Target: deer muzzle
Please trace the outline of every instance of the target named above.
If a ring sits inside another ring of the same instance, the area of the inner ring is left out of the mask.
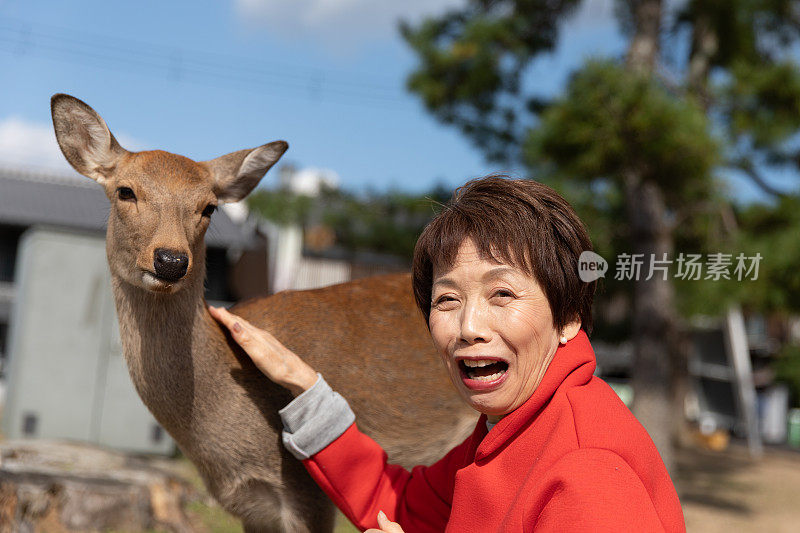
[[[187,271],[189,260],[187,254],[177,251],[161,248],[154,250],[154,270],[157,277],[165,281],[175,282],[184,277]]]

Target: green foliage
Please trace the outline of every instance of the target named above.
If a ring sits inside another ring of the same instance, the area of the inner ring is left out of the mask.
[[[800,127],[800,72],[794,51],[800,39],[800,21],[797,16],[797,0],[692,0],[680,8],[676,29],[692,31],[694,39],[689,62],[699,58],[707,63],[700,86],[714,85],[707,98],[707,104],[718,128],[726,136],[725,165],[742,171],[764,190],[772,194],[778,194],[762,177],[768,170],[797,171],[800,153],[790,140]],[[714,44],[701,54],[696,44],[701,41]]]
[[[271,191],[259,190],[248,196],[246,201],[249,208],[267,219],[280,224],[301,224],[308,218],[311,212],[313,201],[311,197],[295,194],[283,188]]]
[[[716,50],[710,59],[713,66],[728,68],[734,63],[744,60],[750,63],[766,63],[779,57],[793,41],[797,39],[799,29],[796,0],[690,0],[680,8],[677,18],[677,27],[686,27],[693,29],[699,25],[715,34]]]
[[[572,77],[565,94],[542,113],[539,125],[529,133],[524,146],[525,162],[542,172],[556,172],[576,180],[611,179],[621,186],[625,169],[636,168],[642,178],[657,182],[674,205],[681,205],[689,195],[698,199],[710,195],[710,172],[718,158],[717,144],[709,133],[709,124],[702,110],[689,100],[672,94],[652,79],[629,71],[612,62],[591,61]]]
[[[792,398],[792,402],[794,406],[800,406],[800,346],[794,345],[786,345],[779,354],[773,367],[776,374],[776,380],[784,383],[789,386]]]
[[[632,244],[626,226],[620,223],[626,216],[623,194],[625,169],[631,166],[639,170],[642,177],[659,183],[674,217],[681,219],[675,226],[676,250],[687,253],[725,252],[731,244],[711,230],[718,224],[719,212],[724,204],[715,192],[716,185],[711,176],[712,168],[718,160],[718,144],[709,132],[710,127],[703,111],[689,99],[674,94],[652,79],[626,70],[613,62],[591,61],[573,76],[564,95],[543,112],[538,127],[531,131],[524,148],[526,162],[540,174],[553,176],[564,185],[560,188],[586,222],[598,252],[608,259],[632,250]],[[733,294],[725,282],[698,280],[677,281],[675,283],[678,309],[686,314],[698,312],[720,312]],[[632,292],[631,281],[618,281],[610,277],[602,282],[607,293]],[[589,182],[592,188],[580,189],[573,185],[577,182]],[[570,193],[569,183],[584,193]]]
[[[747,284],[747,290],[741,293],[741,300],[752,308],[762,311],[771,311],[782,310],[792,312],[800,312],[800,236],[800,196],[786,196],[773,205],[756,204],[744,208],[740,214],[741,230],[738,246],[748,254],[760,253],[763,257],[758,281]]]
[[[786,196],[774,204],[753,204],[740,208],[736,216],[740,225],[735,237],[724,240],[708,235],[688,248],[696,253],[730,253],[732,257],[731,280],[707,281],[677,281],[676,286],[681,312],[686,316],[694,314],[720,314],[729,304],[738,303],[752,310],[764,313],[779,312],[800,312],[800,241],[797,237],[800,232],[800,199],[796,196]],[[740,253],[748,258],[761,255],[756,279],[752,279],[752,274],[740,281],[733,276],[736,258]]]
[[[401,27],[402,35],[418,56],[421,65],[408,77],[408,88],[420,95],[428,110],[445,123],[456,125],[492,159],[505,159],[518,146],[523,129],[520,125],[528,115],[528,108],[538,104],[538,99],[521,94],[521,76],[529,62],[540,53],[552,50],[557,40],[560,20],[574,10],[580,0],[521,0],[515,1],[469,0],[462,9],[451,11],[439,19],[428,19],[415,28],[405,22]]]
[[[730,69],[731,79],[720,88],[721,102],[729,116],[730,132],[734,139],[747,135],[756,147],[767,147],[784,141],[800,128],[800,71],[795,64],[787,62],[771,63],[750,63],[738,60]]]
[[[753,206],[735,213],[715,172],[721,168],[737,168],[769,192],[759,175],[765,165],[778,165],[799,174],[800,152],[795,141],[800,125],[800,70],[793,52],[800,39],[796,0],[692,0],[678,5],[675,19],[664,18],[659,63],[670,65],[647,77],[630,72],[614,61],[591,60],[573,73],[561,97],[546,103],[523,78],[532,60],[551,51],[559,38],[566,39],[562,23],[579,2],[508,0],[470,0],[465,7],[401,30],[420,61],[409,78],[409,87],[437,118],[460,129],[489,159],[514,158],[565,195],[586,223],[597,251],[608,259],[633,249],[627,226],[626,179],[630,175],[659,184],[668,212],[665,221],[678,253],[763,255],[758,281],[675,281],[676,304],[682,314],[717,313],[734,300],[762,310],[798,309],[800,249],[797,199],[785,198],[773,206]],[[616,14],[625,34],[631,39],[641,23],[630,10],[639,3],[618,1]],[[632,293],[631,283],[605,279],[600,287],[608,293]]]
[[[580,120],[575,127],[568,123],[556,124],[569,135],[572,145],[561,143],[566,152],[548,153],[537,139],[548,132],[530,134],[531,128],[538,129],[542,112],[557,113],[523,81],[525,72],[533,59],[552,50],[559,38],[563,20],[577,8],[579,1],[519,0],[469,0],[464,7],[413,26],[404,24],[400,31],[420,61],[409,77],[409,90],[419,95],[431,113],[444,122],[456,126],[491,159],[516,158],[538,168],[547,157],[566,173],[558,161],[570,161],[569,167],[591,177],[612,177],[621,166],[653,172],[678,204],[685,204],[708,195],[710,166],[723,164],[742,169],[759,184],[753,165],[766,163],[798,166],[800,152],[788,153],[782,145],[800,126],[800,73],[790,52],[800,40],[800,24],[795,0],[690,0],[678,6],[670,28],[665,14],[662,20],[663,28],[672,30],[664,41],[663,54],[674,67],[670,92],[651,80],[636,80],[619,68],[586,66],[570,86],[586,104],[568,113],[562,98],[556,105],[567,118]],[[639,3],[618,1],[616,15],[625,33],[631,38],[641,22],[630,9]],[[709,139],[707,120],[702,116],[706,109],[727,144],[721,147]],[[705,90],[712,79],[722,82],[709,94]],[[599,81],[602,85],[590,97],[591,81]],[[689,100],[701,101],[705,109],[697,109]]]
[[[438,204],[445,203],[450,196],[450,191],[443,187],[437,187],[428,194],[416,195],[393,191],[383,194],[373,192],[361,195],[337,190],[326,190],[317,198],[295,195],[287,190],[259,191],[249,196],[249,207],[255,212],[279,224],[298,224],[302,226],[325,225],[335,232],[337,246],[353,252],[364,251],[386,253],[410,261],[417,238],[426,224],[435,214]]]
[[[431,202],[423,198],[412,198],[395,193],[382,197],[375,195],[365,199],[360,199],[355,197],[341,198],[336,202],[328,205],[323,219],[325,223],[334,229],[339,243],[349,250],[370,250],[396,255],[410,260],[417,237],[426,223],[434,214]]]

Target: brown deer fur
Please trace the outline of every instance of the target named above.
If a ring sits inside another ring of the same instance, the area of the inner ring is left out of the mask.
[[[81,101],[66,95],[55,95],[51,103],[58,144],[71,165],[103,186],[111,203],[107,234],[107,252],[124,353],[133,382],[144,403],[197,467],[211,493],[231,513],[241,518],[247,531],[332,531],[334,508],[306,473],[301,463],[284,450],[280,436],[282,427],[277,411],[292,399],[288,392],[268,380],[209,315],[203,295],[207,218],[201,214],[206,205],[244,198],[288,147],[283,141],[233,153],[209,162],[200,162],[162,151],[131,153],[120,147],[100,116]],[[377,440],[388,452],[391,460],[407,465],[432,462],[464,438],[476,416],[461,403],[438,362],[423,321],[413,303],[409,274],[366,279],[312,291],[285,292],[236,305],[232,311],[270,332],[321,372],[332,387],[346,397],[355,411],[359,427]],[[158,247],[185,253],[189,259],[185,277],[171,284],[153,278],[153,253]],[[132,189],[136,200],[120,198],[119,187]]]

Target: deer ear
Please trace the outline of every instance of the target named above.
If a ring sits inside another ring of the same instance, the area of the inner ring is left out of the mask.
[[[57,141],[62,152],[71,166],[80,173],[102,184],[110,177],[120,160],[128,152],[121,147],[109,130],[104,120],[89,106],[77,98],[64,94],[56,94],[51,99],[51,111]]]
[[[270,168],[276,163],[288,148],[288,143],[284,141],[275,141],[255,148],[237,151],[203,163],[208,167],[211,172],[216,185],[215,192],[219,200],[225,202],[233,202],[241,200],[251,192]]]

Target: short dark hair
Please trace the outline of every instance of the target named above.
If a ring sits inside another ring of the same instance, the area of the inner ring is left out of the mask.
[[[452,268],[463,240],[471,238],[482,257],[503,262],[520,269],[538,281],[548,299],[556,331],[560,331],[577,317],[586,333],[590,335],[592,327],[592,304],[597,281],[583,282],[578,275],[579,255],[593,248],[585,226],[569,203],[552,188],[533,180],[515,180],[503,175],[491,175],[469,181],[457,190],[442,210],[424,229],[415,246],[412,270],[412,281],[416,303],[427,321],[430,313],[434,269]]]

